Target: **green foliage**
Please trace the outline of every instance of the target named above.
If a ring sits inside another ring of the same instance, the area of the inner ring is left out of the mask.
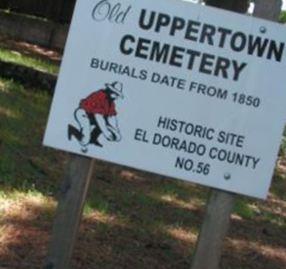
[[[279,22],[282,23],[286,23],[286,11],[282,11],[279,17]]]
[[[286,138],[284,137],[283,136],[282,141],[280,147],[279,156],[282,157],[284,156],[285,158],[286,154]]]
[[[286,128],[285,126],[282,139],[279,152],[279,157],[286,157]]]

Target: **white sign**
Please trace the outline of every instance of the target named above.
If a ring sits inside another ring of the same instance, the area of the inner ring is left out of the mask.
[[[255,197],[266,198],[281,138],[286,113],[285,66],[285,50],[286,28],[277,24],[221,10],[176,0],[78,0],[69,35],[44,141],[44,145],[108,161]]]

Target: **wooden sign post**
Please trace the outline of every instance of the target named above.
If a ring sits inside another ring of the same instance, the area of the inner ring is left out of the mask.
[[[58,205],[55,217],[50,245],[47,259],[44,266],[44,269],[65,269],[70,268],[70,262],[77,235],[82,214],[83,208],[92,174],[94,163],[93,159],[71,154],[69,162],[66,168],[66,172],[58,196]]]
[[[230,220],[230,216],[233,208],[236,196],[235,194],[230,193],[218,190],[212,190],[210,199],[209,199],[205,217],[203,225],[199,236],[195,254],[193,260],[192,265],[192,269],[218,269],[220,260],[223,242],[228,230]]]
[[[45,145],[82,155],[72,155],[60,191],[59,199],[48,256],[44,269],[68,269],[94,165],[93,157],[151,172],[198,183],[223,190],[213,190],[208,204],[206,216],[199,238],[192,269],[218,269],[223,241],[227,231],[236,193],[262,198],[266,198],[284,124],[285,109],[283,101],[286,97],[283,87],[279,84],[270,93],[269,88],[273,86],[272,79],[268,77],[269,69],[264,67],[270,65],[277,80],[284,78],[286,57],[284,39],[278,34],[286,32],[281,26],[210,8],[179,1],[165,0],[119,0],[115,3],[108,0],[78,0],[76,6],[52,106],[44,141]],[[255,15],[276,21],[282,1],[262,0],[256,3]],[[275,116],[276,120],[271,129],[267,127]],[[257,48],[263,43],[264,50]]]
[[[201,229],[192,263],[192,269],[218,269],[221,256],[223,242],[228,230],[229,226],[231,213],[235,202],[236,196],[235,194],[230,193],[219,190],[212,190],[211,196],[208,202],[206,213],[203,225]],[[274,21],[277,21],[279,15],[281,10],[282,0],[256,0],[256,3],[254,11],[254,16]]]

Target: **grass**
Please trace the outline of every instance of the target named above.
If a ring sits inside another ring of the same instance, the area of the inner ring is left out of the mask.
[[[245,219],[251,219],[255,217],[255,208],[256,207],[252,206],[251,202],[246,200],[247,199],[241,199],[237,200],[235,205],[234,212],[239,216]]]
[[[59,66],[47,60],[44,61],[44,60],[29,56],[23,54],[17,51],[10,50],[2,48],[0,48],[0,60],[11,62],[26,66],[27,67],[33,68],[37,70],[54,74],[57,74],[59,71]]]
[[[108,214],[110,209],[110,206],[108,202],[105,198],[100,195],[100,193],[96,193],[92,195],[91,195],[85,204],[84,209],[84,215],[87,216],[91,214],[96,210],[101,213],[104,214]]]
[[[35,189],[25,190],[19,190],[15,189],[8,191],[7,190],[0,192],[0,217],[2,211],[2,215],[4,211],[10,211],[9,214],[17,214],[21,215],[21,210],[23,210],[23,205],[34,207],[49,207],[54,210],[55,204],[54,200]],[[17,207],[20,212],[15,212],[15,210],[11,210],[11,206],[15,209]]]
[[[56,176],[59,168],[54,164],[58,157],[52,150],[41,147],[41,142],[47,118],[51,97],[43,91],[27,91],[21,84],[6,80],[0,79],[0,121],[1,125],[0,140],[1,155],[0,156],[0,184],[5,187],[10,186],[23,190],[27,190],[36,187],[48,193],[53,187],[52,181],[49,182],[50,178]],[[53,172],[51,167],[54,167]]]

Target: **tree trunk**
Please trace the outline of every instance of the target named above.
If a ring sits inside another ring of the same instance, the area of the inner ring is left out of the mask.
[[[242,13],[246,13],[249,6],[249,0],[205,0],[206,5],[213,6],[213,7],[222,8],[228,10],[234,10],[237,12]]]
[[[274,21],[277,21],[281,12],[282,2],[282,0],[266,0],[268,1],[262,0],[256,0],[255,3],[254,16],[257,17]]]

